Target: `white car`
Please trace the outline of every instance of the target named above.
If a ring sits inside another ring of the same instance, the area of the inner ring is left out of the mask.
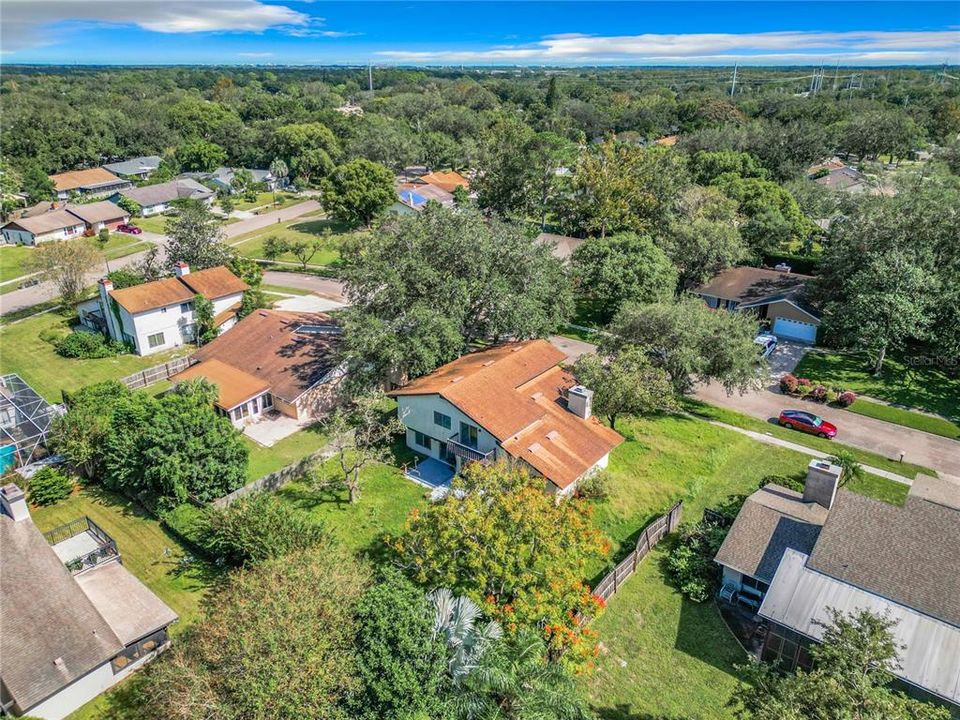
[[[776,336],[766,333],[758,335],[755,339],[754,342],[761,347],[762,351],[760,355],[761,359],[769,357],[776,348],[778,341]]]

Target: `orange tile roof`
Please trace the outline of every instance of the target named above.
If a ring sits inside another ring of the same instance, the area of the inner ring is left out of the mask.
[[[674,134],[657,139],[655,142],[656,145],[670,147],[676,145],[678,141],[678,135]]]
[[[92,168],[83,170],[70,171],[49,176],[57,191],[67,191],[83,187],[124,181],[104,168]]]
[[[594,418],[585,420],[568,411],[564,399],[566,389],[575,384],[575,378],[558,366],[566,354],[544,340],[508,344],[469,354],[443,366],[434,372],[390,393],[394,396],[436,394],[453,404],[494,436],[508,454],[525,461],[561,489],[568,487],[624,439]]]
[[[211,300],[232,294],[241,293],[249,287],[223,265],[205,270],[192,272],[180,278],[176,277],[166,278],[129,287],[110,291],[110,296],[127,311],[134,314],[175,304],[189,301],[198,293]]]
[[[216,404],[224,410],[228,411],[257,396],[270,390],[270,384],[263,380],[216,359],[211,359],[193,365],[170,378],[173,383],[200,378],[205,378],[218,387],[218,398]]]
[[[453,170],[448,172],[433,172],[422,176],[415,181],[418,183],[424,183],[438,187],[447,192],[451,193],[459,186],[469,189],[469,181],[464,177]]]

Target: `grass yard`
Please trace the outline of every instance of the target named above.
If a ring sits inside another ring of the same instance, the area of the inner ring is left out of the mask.
[[[255,201],[247,201],[239,199],[239,196],[234,198],[234,208],[237,210],[248,210],[265,206],[272,206],[274,199],[274,193],[269,191],[258,193]],[[268,211],[281,208],[295,203],[300,201],[300,198],[292,194],[279,191],[275,195],[277,202],[276,206],[267,208]]]
[[[312,294],[311,291],[299,288],[293,288],[277,285],[261,283],[261,289],[267,293],[278,293],[290,295],[306,296]]]
[[[274,236],[292,242],[302,241],[311,242],[319,238],[324,238],[323,245],[309,261],[308,265],[330,266],[338,264],[340,257],[339,248],[345,239],[354,233],[344,226],[330,219],[304,219],[298,219],[259,230],[231,241],[242,255],[256,259],[264,259],[263,246],[266,239]],[[275,260],[294,263],[300,262],[292,253],[286,253]],[[330,234],[325,236],[327,230]]]
[[[830,440],[787,429],[771,423],[727,409],[703,403],[686,397],[683,402],[685,408],[695,415],[757,432],[768,434],[807,447],[832,454],[838,446],[850,451],[861,463],[912,478],[919,473],[936,476],[936,471],[916,464],[900,462],[869,451],[857,448]]]
[[[910,358],[902,355],[887,356],[880,377],[873,377],[867,355],[860,353],[835,354],[814,350],[806,354],[797,367],[794,374],[830,385],[841,386],[854,392],[908,409],[912,408],[946,417],[960,420],[960,377],[952,377],[936,366],[910,362]],[[920,419],[899,415],[900,419],[920,423]]]
[[[915,412],[894,406],[859,398],[847,410],[854,413],[953,439],[960,440],[960,425],[945,418]]]
[[[166,223],[169,218],[163,214],[158,214],[147,217],[136,217],[131,220],[131,223],[139,227],[144,231],[159,234],[165,234]]]
[[[48,401],[61,402],[61,389],[73,390],[89,384],[112,379],[118,379],[190,352],[194,349],[192,345],[186,345],[171,351],[143,357],[131,354],[102,359],[69,359],[56,354],[51,340],[68,334],[75,316],[65,317],[56,311],[32,317],[0,328],[0,341],[4,349],[0,356],[0,374],[17,373]]]
[[[159,522],[133,502],[121,496],[91,485],[75,493],[70,497],[51,506],[33,510],[33,521],[42,532],[86,515],[90,517],[116,541],[125,567],[153,591],[180,616],[179,622],[173,626],[172,632],[176,635],[197,619],[203,592],[216,575],[210,567],[199,564],[184,572],[180,571],[179,560],[187,552],[174,536],[165,531]]]
[[[305,428],[285,438],[269,448],[259,445],[244,434],[243,440],[250,450],[247,472],[247,477],[250,482],[291,464],[323,447],[328,440],[321,430],[320,425],[315,425]]]

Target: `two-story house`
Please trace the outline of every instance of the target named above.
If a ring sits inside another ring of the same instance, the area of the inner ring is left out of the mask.
[[[458,472],[466,462],[486,463],[506,457],[523,463],[535,475],[544,477],[546,491],[562,494],[571,493],[581,479],[606,466],[611,451],[623,441],[623,437],[591,416],[592,391],[577,385],[575,378],[560,365],[566,355],[543,339],[502,345],[461,357],[429,374],[389,393],[398,403],[398,415],[406,427],[407,445],[416,451],[448,466],[452,472]]]
[[[82,517],[42,534],[33,523],[22,489],[12,483],[0,487],[0,694],[0,715],[27,716],[44,720],[60,720],[131,674],[169,646],[168,627],[178,619],[176,614],[121,564],[121,550],[115,541],[91,519]]]
[[[137,354],[147,355],[173,348],[195,340],[194,297],[199,294],[213,303],[215,325],[223,332],[234,326],[244,291],[249,287],[223,265],[192,273],[187,263],[179,262],[175,265],[175,276],[116,290],[108,277],[99,280],[99,297],[78,306],[81,324],[135,347]]]

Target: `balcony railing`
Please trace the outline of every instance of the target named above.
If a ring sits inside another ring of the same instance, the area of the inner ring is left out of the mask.
[[[485,464],[491,462],[494,454],[494,450],[484,453],[475,448],[460,442],[459,433],[457,433],[448,438],[448,447],[455,456],[466,462],[479,462]]]
[[[110,560],[119,559],[119,552],[114,540],[89,517],[84,516],[47,532],[43,535],[71,573],[77,574]]]

